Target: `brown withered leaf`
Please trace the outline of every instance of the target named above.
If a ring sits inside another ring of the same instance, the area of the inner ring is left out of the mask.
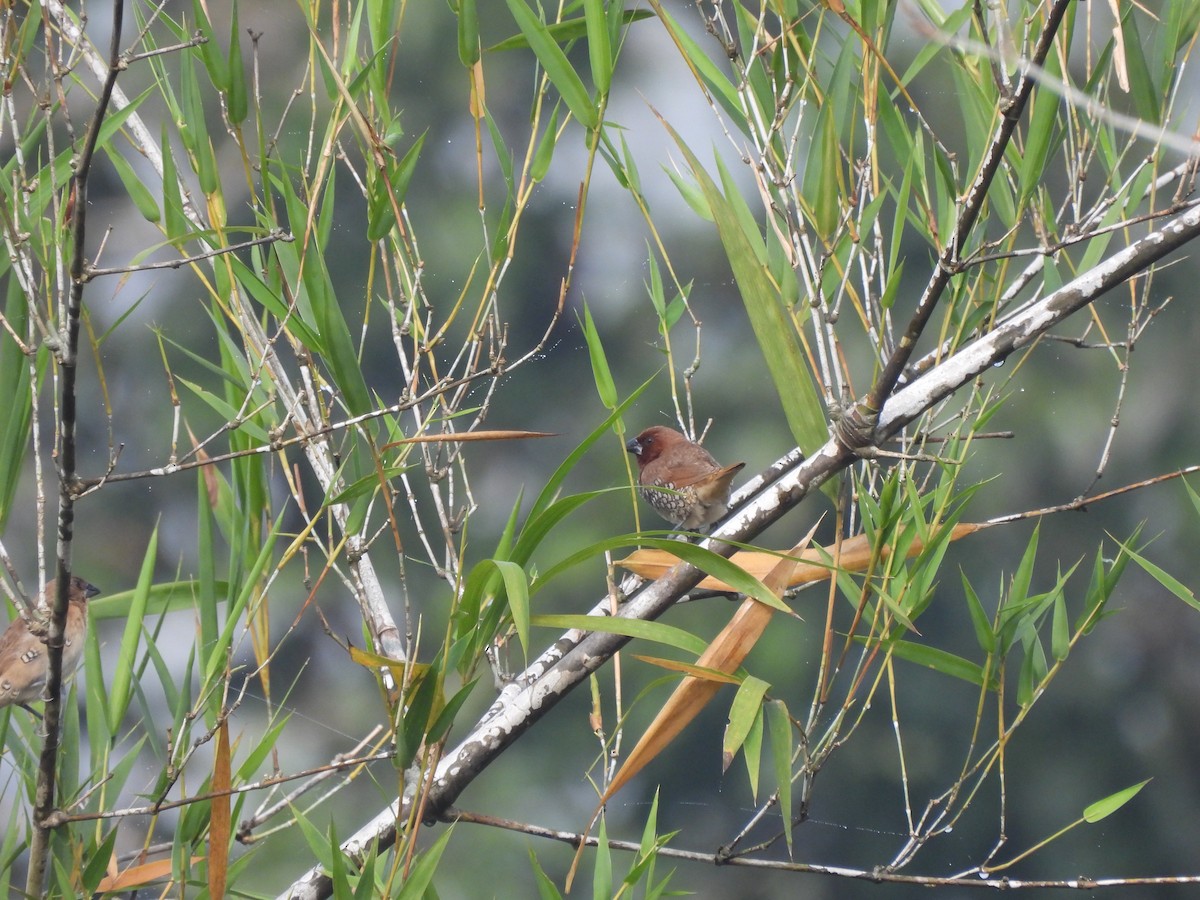
[[[634,658],[638,660],[660,668],[678,672],[699,678],[714,681],[718,683],[736,685],[740,683],[738,678],[712,669],[704,669],[696,665],[669,659],[634,654]]]
[[[219,795],[212,797],[210,810],[209,857],[208,875],[210,896],[215,900],[224,900],[229,859],[228,852],[231,829],[231,796],[227,792],[231,787],[230,745],[227,720],[223,720],[217,728],[212,790]]]
[[[602,797],[602,804],[612,797],[635,774],[662,751],[707,704],[720,688],[720,683],[712,679],[688,675],[683,679],[616,774]],[[747,597],[730,621],[712,641],[694,664],[698,667],[733,675],[762,635],[774,612],[772,608]],[[795,569],[801,565],[802,553],[811,540],[811,533],[783,558],[771,556],[773,566],[760,579],[777,596],[781,597],[793,578]]]
[[[701,676],[687,674],[682,680],[624,762],[605,791],[588,827],[589,832],[606,804],[627,782],[664,749],[709,702],[723,684],[712,673],[733,674],[762,635],[774,612],[772,608],[747,596],[727,625],[711,642],[694,664],[695,669],[706,670]],[[800,560],[801,551],[808,545],[815,530],[815,525],[812,531],[784,557],[774,556],[774,567],[760,579],[778,598],[782,596]],[[569,891],[585,842],[581,843],[568,875],[567,887]]]
[[[211,465],[202,465],[201,472],[204,480],[210,508],[215,510],[218,506],[220,493],[217,478],[217,474]],[[201,447],[189,425],[187,431],[192,444],[196,451],[196,457],[199,462],[206,463],[210,458],[206,451]]]
[[[168,858],[130,867],[116,875],[103,878],[96,888],[97,894],[104,894],[131,890],[172,876],[173,859]],[[204,860],[202,856],[192,856],[191,863],[197,864]]]
[[[520,440],[558,436],[557,433],[551,433],[516,430],[480,430],[460,433],[429,434],[417,435],[390,442],[382,447],[383,452],[404,444],[419,443],[463,443],[483,441],[512,440]]]
[[[644,549],[636,551],[615,563],[648,580],[656,580],[681,561],[668,551]],[[834,558],[835,547],[831,546],[823,549],[809,548],[800,553],[786,588],[828,579],[831,571],[830,566],[822,561]],[[868,537],[860,534],[841,543],[839,565],[845,571],[860,571],[866,568],[871,558],[872,548]],[[768,575],[782,559],[779,554],[756,551],[737,551],[730,560],[752,575],[766,582]],[[987,527],[978,523],[959,523],[953,527],[950,540],[954,541]],[[732,592],[734,588],[712,576],[707,576],[697,585],[698,589]],[[914,540],[908,551],[908,558],[918,555],[926,545],[919,539]],[[885,546],[882,553],[886,558],[888,551]]]

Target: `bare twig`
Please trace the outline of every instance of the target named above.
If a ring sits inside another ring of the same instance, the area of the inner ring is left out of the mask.
[[[199,254],[169,261],[110,268],[99,268],[85,264],[84,280],[89,281],[97,277],[134,272],[168,269],[178,269],[206,259],[210,259],[228,253],[236,252],[256,246],[278,242],[292,242],[295,236],[281,230],[276,230],[265,236],[237,244],[219,248]]]

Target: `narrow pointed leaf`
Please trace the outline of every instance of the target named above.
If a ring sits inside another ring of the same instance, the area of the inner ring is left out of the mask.
[[[598,113],[585,87],[561,48],[544,24],[523,0],[507,0],[507,4],[518,26],[552,82],[573,114],[586,127],[593,130],[599,123]]]
[[[1130,786],[1088,806],[1083,813],[1084,820],[1091,824],[1100,821],[1118,810],[1139,793],[1151,779],[1147,779],[1136,784]]]
[[[726,771],[741,748],[754,723],[761,713],[762,701],[769,687],[768,683],[753,676],[748,676],[743,681],[736,694],[731,706],[722,744],[722,773]]]

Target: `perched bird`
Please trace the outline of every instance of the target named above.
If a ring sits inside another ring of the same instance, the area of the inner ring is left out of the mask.
[[[48,660],[48,648],[43,639],[30,631],[29,624],[19,615],[8,626],[0,638],[0,708],[15,704],[33,712],[27,704],[41,699],[47,676]],[[77,666],[83,649],[87,625],[87,601],[100,590],[80,577],[72,576],[68,594],[69,603],[65,631],[65,641],[62,652],[62,671],[64,676],[73,672]],[[46,585],[42,601],[48,609],[52,606],[56,590],[56,581],[52,580]]]
[[[702,447],[675,430],[664,426],[651,426],[625,444],[627,451],[635,455],[638,461],[640,494],[661,516],[679,528],[687,530],[710,525],[726,513],[732,478],[744,465],[743,461],[723,467]]]

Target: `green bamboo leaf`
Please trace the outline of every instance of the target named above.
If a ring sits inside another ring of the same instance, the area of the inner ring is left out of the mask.
[[[977,641],[982,649],[989,655],[995,652],[996,638],[991,619],[988,617],[976,592],[963,573],[961,578],[968,609]]]
[[[715,222],[714,212],[710,207],[704,194],[698,187],[685,181],[674,169],[664,168],[664,171],[675,185],[683,198],[697,215],[706,221]]]
[[[325,835],[318,830],[299,808],[289,804],[289,809],[292,816],[313,855],[319,864],[326,869],[332,868],[334,854],[340,853],[340,847],[332,849]],[[193,809],[198,808],[194,806],[187,809]]]
[[[436,708],[441,704],[441,682],[439,670],[431,666],[420,679],[415,689],[408,697],[403,712],[403,719],[397,733],[397,752],[393,763],[398,771],[407,769],[413,762],[425,739]]]
[[[530,604],[528,579],[523,568],[515,562],[500,560],[485,561],[495,567],[503,579],[507,604],[524,653],[528,656],[529,648]]]
[[[921,3],[921,14],[929,18],[931,27],[938,29],[942,33],[956,33],[969,22],[973,9],[965,6],[948,15],[945,6],[935,3]],[[944,49],[935,41],[928,41],[918,48],[911,62],[901,76],[901,82],[906,85],[911,85],[918,75],[935,59],[944,58]],[[943,32],[942,29],[951,29]]]
[[[1200,5],[1185,3],[1175,3],[1167,5],[1167,41],[1166,45],[1171,52],[1170,61],[1174,61],[1176,55],[1194,41],[1195,35],[1200,26]]]
[[[555,42],[560,44],[587,37],[587,25],[585,17],[573,17],[546,26],[549,34]],[[609,6],[610,22],[615,17],[618,24],[630,25],[635,22],[654,17],[654,13],[647,10],[623,10],[619,4],[614,3]],[[524,33],[519,33],[486,48],[488,52],[508,51],[518,49],[527,49],[531,46]],[[610,28],[610,46],[616,42],[616,33]]]
[[[215,158],[206,125],[202,95],[195,72],[193,55],[185,53],[181,59],[180,74],[180,112],[183,117],[175,123],[200,183],[201,190],[208,196],[214,195],[218,184]]]
[[[199,398],[224,417],[226,422],[232,422],[240,418],[240,408],[189,380],[176,376],[175,380],[192,392]],[[245,419],[240,422],[238,429],[241,433],[248,435],[257,443],[270,443],[270,438],[267,429],[252,419]]]
[[[38,41],[43,35],[44,22],[41,2],[30,3],[28,13],[17,18],[20,24],[15,48],[9,46],[5,48],[6,59],[14,61],[23,61],[29,57]],[[28,152],[24,158],[29,159]],[[47,122],[50,117],[44,117]]]
[[[397,5],[397,0],[371,0],[367,3],[368,27],[372,49],[376,50],[391,45],[396,41],[398,34],[396,15]]]
[[[228,87],[225,92],[226,108],[226,115],[231,123],[235,125],[242,124],[248,113],[248,104],[245,69],[240,46],[239,4],[234,0],[230,14],[230,42],[227,67],[228,79]]]
[[[538,891],[539,900],[564,900],[553,879],[548,876],[540,865],[531,845],[526,848],[533,871]]]
[[[722,772],[726,772],[738,752],[742,747],[755,722],[761,715],[763,699],[770,685],[766,682],[753,676],[747,676],[738,688],[731,706],[722,744]],[[755,797],[757,788],[756,784],[751,784]]]
[[[454,825],[450,825],[440,837],[425,851],[417,856],[415,862],[409,869],[400,892],[396,896],[398,900],[424,900],[432,886],[434,876],[454,830]]]
[[[412,467],[408,465],[384,466],[378,471],[370,472],[350,484],[343,490],[325,500],[325,506],[332,506],[344,503],[350,503],[366,496],[373,494],[381,488],[381,478],[388,480],[399,476]]]
[[[819,239],[824,243],[829,244],[840,222],[841,214],[837,174],[841,166],[840,149],[837,138],[836,123],[832,102],[825,102],[818,112],[810,152],[806,162],[801,197],[810,205],[812,223]]]
[[[88,722],[98,724],[87,729],[92,759],[104,759],[110,749],[112,736],[105,725],[109,720],[108,691],[106,687],[104,668],[101,661],[99,638],[95,627],[89,627],[84,645],[85,699]],[[3,740],[4,736],[0,728],[0,745],[12,750]],[[89,602],[89,620],[96,618]]]
[[[428,736],[428,742],[435,743],[443,738],[450,730],[459,711],[478,683],[478,679],[473,679],[464,685],[447,701],[430,726]]]
[[[164,121],[161,140],[163,164],[163,205],[165,224],[165,234],[178,248],[190,235],[191,226],[184,211],[178,172],[171,148],[167,125]]]
[[[612,411],[617,405],[617,389],[610,370],[602,342],[590,312],[590,308],[585,300],[583,307],[583,319],[582,324],[592,370],[594,383],[603,406]],[[619,432],[624,431],[619,419],[616,424]]]
[[[117,734],[128,707],[130,696],[130,686],[143,624],[157,557],[158,528],[157,524],[151,534],[133,595],[133,600],[127,616],[119,653],[109,692],[107,725],[110,734]]]
[[[1008,594],[1005,600],[1005,607],[1020,608],[1029,597],[1029,591],[1032,580],[1033,568],[1035,563],[1040,532],[1040,524],[1034,528],[1017,569],[1012,579]]]
[[[1060,592],[1056,592],[1053,612],[1051,636],[1051,653],[1055,659],[1061,661],[1067,657],[1070,647],[1070,634],[1067,615],[1065,596]]]
[[[1196,492],[1185,478],[1181,480],[1189,499],[1193,506],[1194,511],[1196,512],[1198,517],[1200,517],[1200,493]]]
[[[382,240],[396,223],[395,210],[403,205],[428,131],[425,131],[417,138],[401,160],[388,167],[387,178],[377,177],[368,202],[368,223],[367,238],[372,242]]]
[[[999,101],[995,84],[991,78],[980,79],[980,70],[966,67],[951,67],[954,82],[954,97],[963,125],[963,134],[967,144],[967,158],[973,161],[979,161],[991,140],[995,124],[994,119]],[[1011,204],[1011,194],[995,190],[1001,183],[1008,187],[1007,179],[994,179],[989,190],[989,197],[1009,196]],[[961,28],[965,23],[959,20],[952,27]],[[960,11],[970,15],[970,10],[964,9]]]
[[[753,798],[757,798],[761,771],[765,712],[761,703],[743,742],[742,754],[746,767],[747,775]]]
[[[752,597],[767,606],[790,615],[792,610],[758,579],[728,559],[704,547],[676,539],[651,536],[645,532],[637,534],[619,535],[596,542],[577,551],[549,568],[539,576],[534,586],[535,593],[564,571],[609,550],[637,545],[645,548],[662,550],[724,582],[739,593]]]
[[[1129,92],[1133,99],[1138,116],[1148,122],[1159,123],[1162,118],[1162,94],[1155,85],[1145,53],[1145,41],[1139,33],[1135,5],[1129,4],[1122,9],[1120,27],[1123,38],[1125,68],[1129,81]],[[1171,77],[1168,62],[1167,77]]]
[[[896,657],[930,669],[944,675],[960,679],[978,686],[984,684],[984,672],[981,667],[961,657],[937,648],[902,640],[898,640],[888,645],[892,653]]]
[[[286,330],[297,340],[316,354],[325,355],[325,344],[318,332],[308,323],[291,311],[277,292],[273,290],[254,272],[235,255],[230,255],[228,260],[238,284],[257,302],[280,323],[287,322]]]
[[[557,104],[553,111],[549,122],[538,143],[530,170],[530,177],[535,182],[540,182],[545,178],[552,160],[553,154],[557,145],[558,119],[559,108]]]
[[[332,865],[329,870],[332,894],[340,900],[349,897],[352,892],[348,873],[346,855],[342,852],[335,822],[331,820],[329,824],[327,837]]]
[[[457,25],[458,49],[460,60],[465,67],[469,68],[475,65],[480,59],[480,48],[479,27],[475,0],[457,0]]]
[[[32,396],[29,360],[19,352],[6,331],[0,330],[0,395],[7,399],[4,405],[0,405],[0,534],[4,533],[15,497],[24,475],[24,464],[32,418]],[[6,320],[17,334],[25,334],[28,326],[29,305],[18,278],[6,278],[7,296],[4,315]],[[48,358],[48,352],[45,348],[38,350],[36,366],[40,378]]]
[[[371,842],[366,859],[362,863],[359,869],[358,884],[354,894],[354,900],[373,900],[378,894],[378,889],[375,872],[378,860],[378,842]]]
[[[209,491],[210,478],[215,480],[221,478],[214,468],[197,470],[197,566],[196,603],[198,611],[201,648],[209,646],[217,640],[218,632],[216,563],[216,552],[214,546],[215,527],[213,507],[219,498],[211,498]]]
[[[557,468],[539,494],[530,510],[529,516],[531,520],[554,500],[567,476],[595,442],[610,431],[614,422],[618,420],[620,415],[648,388],[656,376],[652,376],[632,392],[629,397],[608,415],[603,422],[586,437]]]
[[[164,705],[173,712],[179,707],[181,696],[186,695],[189,682],[177,684],[174,666],[178,660],[178,654],[174,652],[175,648],[165,649],[172,654],[172,664],[168,665],[159,646],[165,618],[160,616],[154,624],[154,629],[143,643],[144,652],[149,665],[144,664],[134,680],[140,710],[144,720],[152,720],[158,715],[147,699],[143,686],[149,683],[148,672],[151,666],[162,690]],[[166,755],[166,746],[157,730],[150,730],[145,733],[153,749],[161,755]],[[189,648],[186,658],[185,672],[190,676],[191,664],[195,657],[194,648]],[[107,721],[107,714],[104,719],[96,721]]]
[[[666,334],[679,320],[687,309],[687,299],[693,283],[689,282],[684,288],[682,292],[677,292],[667,305],[665,314],[659,322],[659,330],[661,334]]]
[[[525,521],[510,558],[522,565],[527,564],[536,548],[557,526],[568,515],[591,500],[614,489],[602,489],[597,491],[570,495],[555,501],[547,508],[531,514]],[[623,492],[625,487],[615,488]]]
[[[1161,585],[1179,599],[1196,610],[1200,612],[1200,603],[1191,589],[1174,577],[1133,550],[1128,544],[1117,541],[1122,550],[1126,554]]]
[[[355,101],[359,100],[368,89],[377,95],[381,93],[386,94],[386,89],[379,83],[381,66],[388,56],[391,46],[387,43],[379,47],[366,63],[361,64],[353,57],[349,57],[345,60],[343,81],[349,79],[345,86],[345,94]],[[390,146],[403,134],[403,129],[396,118],[392,118],[390,111],[381,111],[379,133],[383,136],[382,141]],[[357,15],[354,22],[358,22]]]
[[[792,833],[793,815],[792,811],[791,762],[791,724],[786,705],[782,700],[773,700],[766,704],[767,729],[772,753],[773,768],[780,809],[789,856],[793,852]]]
[[[601,817],[599,824],[597,845],[595,849],[592,888],[594,898],[606,898],[613,897],[612,882],[612,856],[607,837],[605,817]]]
[[[604,7],[604,0],[583,0],[590,66],[594,85],[599,95],[606,95],[610,89],[613,71],[613,56],[610,42],[609,25]]]
[[[120,828],[112,828],[103,838],[99,844],[90,849],[90,853],[85,856],[88,861],[81,874],[81,885],[85,896],[93,895],[101,881],[107,873],[108,864],[113,857],[113,852]]]
[[[537,17],[524,0],[506,0],[513,17],[548,76],[577,120],[588,129],[595,129],[599,123],[598,111],[581,80],[543,22]]]
[[[493,559],[513,560],[522,566],[527,560],[515,556],[513,547],[516,534],[517,523],[523,502],[524,490],[523,486],[518,490],[516,499],[498,539],[496,543],[496,548],[492,555]]]
[[[558,629],[571,629],[616,634],[632,638],[646,640],[675,648],[698,657],[708,645],[706,641],[682,629],[661,622],[622,617],[575,615],[564,614],[554,615],[531,615],[531,626]]]
[[[169,612],[191,609],[195,606],[198,590],[198,582],[190,580],[154,583],[148,590],[145,609],[146,616],[156,616]],[[137,588],[131,590],[107,592],[89,602],[89,611],[93,619],[103,620],[128,618],[135,603]],[[217,581],[213,586],[218,595],[227,596],[228,582]]]
[[[658,837],[657,820],[659,809],[660,792],[657,788],[654,792],[649,813],[644,824],[638,855],[648,862],[652,862],[662,839]],[[653,874],[650,870],[646,876],[647,884],[653,884]],[[647,893],[648,900],[652,897],[653,893]],[[626,884],[631,883],[627,877]],[[634,875],[632,869],[630,874]]]
[[[738,222],[734,209],[721,193],[685,143],[670,125],[665,125],[683,154],[711,209],[757,340],[765,359],[790,427],[798,445],[807,453],[813,452],[826,442],[828,435],[824,413],[809,370],[795,336],[795,330],[781,305],[778,288],[771,283]],[[827,489],[837,490],[830,482]]]
[[[719,155],[715,155],[714,160],[716,164],[727,209],[731,211],[746,243],[752,249],[757,266],[764,269],[768,263],[768,249],[754,215],[740,192],[736,181],[730,173]]]
[[[1055,138],[1059,130],[1057,123],[1061,100],[1058,94],[1049,87],[1038,86],[1029,104],[1029,122],[1026,141],[1019,168],[1019,206],[1024,207],[1045,178],[1046,165],[1051,153],[1059,145]],[[1062,56],[1055,51],[1046,56],[1045,75],[1049,82],[1059,82],[1063,77],[1061,66]]]
[[[60,743],[59,774],[57,788],[66,796],[73,796],[81,787],[80,774],[82,770],[82,752],[83,746],[79,740],[68,740]],[[74,679],[64,685],[61,696],[62,702],[62,734],[71,736],[82,735]]]
[[[1146,779],[1091,804],[1084,810],[1083,817],[1086,822],[1093,823],[1100,821],[1118,810],[1137,795],[1152,779]]]
[[[289,717],[285,715],[279,717],[265,732],[252,743],[249,753],[239,766],[233,778],[235,784],[241,782],[252,780],[268,757],[274,752],[285,727],[289,721]]]
[[[196,30],[205,38],[195,48],[204,64],[212,84],[220,91],[225,92],[229,86],[229,79],[226,58],[221,55],[215,33],[202,0],[192,0],[192,11],[196,24]]]
[[[324,358],[332,379],[342,393],[347,408],[351,415],[362,415],[372,408],[371,397],[364,378],[357,351],[325,262],[324,254],[314,237],[304,248],[301,276],[304,291],[312,310],[315,325],[324,342],[326,352]],[[307,219],[308,208],[287,183],[284,195],[288,208],[289,218],[295,230],[302,233]],[[335,217],[322,218],[331,225]]]
[[[1031,628],[1025,647],[1025,653],[1019,673],[1017,697],[1019,705],[1028,708],[1037,698],[1037,693],[1048,670],[1045,654],[1039,636]]]
[[[247,605],[259,586],[259,580],[270,562],[283,520],[287,514],[285,509],[279,513],[264,541],[242,575],[241,589],[229,604],[224,625],[217,641],[210,647],[203,648],[206,655],[201,684],[202,688],[210,684],[225,667],[227,652],[232,643],[234,631],[242,624],[241,619]],[[245,553],[251,554],[248,546]],[[230,596],[233,585],[226,596]],[[215,701],[221,702],[219,695]]]
[[[151,222],[158,222],[161,216],[158,204],[142,179],[138,177],[124,157],[110,145],[104,147],[107,157],[113,165],[125,189],[144,218]]]
[[[649,0],[649,4],[666,29],[673,42],[699,82],[710,90],[719,103],[732,118],[734,123],[744,121],[745,115],[741,109],[738,91],[722,70],[712,61],[704,48],[669,13],[660,0]]]

